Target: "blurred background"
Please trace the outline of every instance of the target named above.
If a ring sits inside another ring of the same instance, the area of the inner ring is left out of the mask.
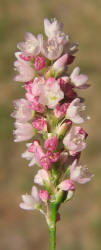
[[[52,0],[0,0],[0,82],[1,86],[0,97],[0,161],[1,168],[0,179],[1,192],[0,199],[0,250],[48,250],[48,232],[46,223],[43,217],[37,212],[23,211],[18,207],[21,200],[21,194],[29,192],[33,184],[33,176],[37,169],[28,168],[28,162],[20,157],[21,153],[25,151],[25,143],[14,144],[12,132],[13,128],[13,119],[9,116],[13,109],[12,101],[17,98],[22,98],[24,95],[24,91],[20,84],[13,81],[15,73],[13,70],[14,52],[16,51],[16,44],[20,41],[24,41],[24,32],[29,31],[35,34],[43,32],[43,21],[44,17],[50,18],[55,17],[60,21],[64,23],[64,31],[71,36],[71,41],[80,42],[79,51],[73,66],[80,66],[82,72],[88,74],[91,87],[85,91],[80,91],[81,96],[85,97],[88,108],[88,113],[92,119],[83,126],[89,134],[87,147],[82,157],[82,163],[87,165],[90,170],[95,176],[89,184],[83,185],[77,185],[77,189],[75,197],[69,204],[65,204],[61,209],[61,221],[57,223],[57,250],[101,250],[101,166],[100,162],[101,130],[101,113],[100,109],[101,105],[101,78],[100,74],[101,70],[101,0]],[[72,71],[72,65],[69,70]]]

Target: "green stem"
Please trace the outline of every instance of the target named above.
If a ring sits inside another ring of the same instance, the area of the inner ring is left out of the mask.
[[[56,248],[56,218],[58,207],[58,205],[56,203],[52,202],[50,204],[50,218],[49,229],[49,233],[50,247],[49,249],[51,250],[55,250]]]

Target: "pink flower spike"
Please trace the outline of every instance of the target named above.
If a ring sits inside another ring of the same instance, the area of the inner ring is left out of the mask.
[[[49,176],[47,171],[43,169],[39,170],[38,171],[34,178],[34,183],[35,183],[42,186],[45,184],[43,183],[47,183],[49,186],[50,182]]]
[[[44,132],[48,131],[47,130],[47,123],[45,119],[46,118],[40,117],[42,118],[35,118],[32,123],[32,126],[38,130]]]
[[[50,197],[50,195],[47,190],[40,190],[39,192],[39,196],[41,200],[41,201],[45,202],[49,201]]]
[[[58,187],[62,190],[67,191],[71,190],[75,190],[75,185],[73,180],[67,179],[65,180],[58,185]]]
[[[46,66],[46,62],[44,57],[40,56],[36,56],[34,66],[36,71],[37,70],[38,71],[42,69]]]
[[[58,145],[58,139],[55,135],[54,137],[49,138],[45,140],[44,147],[48,150],[52,151],[56,150],[56,149]]]

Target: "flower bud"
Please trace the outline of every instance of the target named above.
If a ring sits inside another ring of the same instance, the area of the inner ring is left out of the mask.
[[[75,190],[75,185],[73,180],[67,179],[65,180],[58,185],[58,187],[62,190],[67,191],[71,190]]]
[[[42,69],[46,66],[46,62],[44,57],[40,56],[36,56],[35,61],[35,65],[34,63],[35,70],[39,71],[40,70]]]
[[[39,192],[39,196],[42,201],[45,202],[49,201],[50,197],[50,195],[47,190],[40,190]]]

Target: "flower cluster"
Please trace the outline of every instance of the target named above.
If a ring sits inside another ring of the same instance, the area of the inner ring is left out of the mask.
[[[53,201],[57,204],[59,209],[61,203],[70,200],[74,194],[76,182],[83,184],[89,182],[93,176],[86,167],[81,165],[79,161],[81,153],[86,147],[87,133],[82,127],[82,123],[91,118],[86,113],[86,106],[84,103],[83,99],[78,96],[76,89],[85,89],[89,87],[87,75],[81,74],[78,66],[69,74],[68,68],[70,64],[72,64],[75,58],[75,54],[78,50],[78,43],[71,43],[68,35],[63,32],[63,25],[61,24],[55,19],[50,22],[47,18],[44,21],[45,40],[42,34],[40,34],[36,37],[30,33],[25,33],[25,41],[18,43],[17,48],[21,51],[15,53],[16,59],[17,59],[14,63],[15,70],[19,73],[15,77],[15,81],[23,82],[25,90],[25,97],[14,101],[14,111],[12,115],[15,119],[15,131],[14,129],[15,142],[31,140],[30,142],[26,144],[27,148],[22,157],[28,160],[30,167],[37,165],[39,169],[34,178],[34,186],[33,185],[31,195],[22,195],[22,203],[19,204],[22,209],[32,210],[36,209],[41,211],[45,215],[48,225],[50,222],[50,205]],[[57,210],[57,222],[60,217]],[[35,185],[38,185],[38,189]]]

